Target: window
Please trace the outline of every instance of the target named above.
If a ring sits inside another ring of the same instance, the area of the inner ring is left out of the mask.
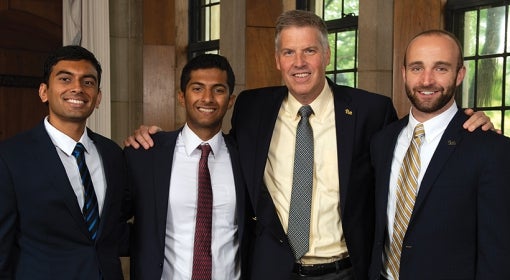
[[[190,18],[189,31],[189,37],[188,58],[192,58],[199,54],[208,53],[219,53],[220,25],[220,0],[190,0],[189,3]]]
[[[450,0],[447,4],[446,17],[447,29],[455,34],[463,45],[465,64],[467,72],[461,88],[461,93],[456,96],[457,103],[462,106],[484,111],[490,117],[496,128],[500,128],[506,136],[510,136],[510,28],[509,15],[510,1],[496,1]]]
[[[358,45],[358,26],[359,0],[311,0],[301,1],[297,0],[297,9],[307,9],[313,11],[324,19],[327,25],[329,34],[329,40],[331,51],[331,61],[326,70],[326,75],[336,83],[353,87],[357,87],[357,75],[358,57],[357,53]]]

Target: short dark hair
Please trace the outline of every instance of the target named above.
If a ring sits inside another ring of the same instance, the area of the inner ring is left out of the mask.
[[[180,88],[183,93],[185,93],[186,87],[191,78],[191,72],[195,70],[204,69],[213,69],[211,68],[219,69],[227,72],[227,83],[229,88],[229,92],[230,96],[233,93],[235,84],[235,76],[230,64],[226,58],[220,55],[214,54],[201,54],[191,59],[184,67],[181,74],[180,83]]]
[[[87,49],[77,45],[67,45],[59,48],[52,52],[47,58],[44,64],[43,75],[43,82],[47,84],[49,83],[49,78],[54,65],[56,65],[59,61],[66,60],[76,61],[83,60],[87,60],[93,65],[97,72],[98,86],[99,87],[101,79],[102,70],[101,66],[99,62],[96,58],[93,53],[88,50]]]

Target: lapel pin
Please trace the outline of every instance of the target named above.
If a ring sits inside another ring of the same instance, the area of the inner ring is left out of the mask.
[[[353,114],[351,110],[347,109],[345,109],[345,114],[350,115],[352,115]]]
[[[456,141],[454,140],[447,140],[447,144],[450,146],[455,146],[456,145]]]

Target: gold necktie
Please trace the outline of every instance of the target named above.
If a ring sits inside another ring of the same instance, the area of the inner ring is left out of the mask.
[[[399,279],[400,261],[403,241],[410,219],[413,210],[418,188],[418,177],[420,169],[420,159],[419,152],[422,141],[425,134],[423,124],[420,123],[415,127],[412,140],[403,160],[397,183],[397,196],[396,209],[393,230],[393,238],[390,246],[386,246],[386,260],[385,267],[389,267],[394,279]]]

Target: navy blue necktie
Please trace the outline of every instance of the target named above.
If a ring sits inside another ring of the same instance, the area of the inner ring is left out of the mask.
[[[90,174],[85,161],[84,146],[78,142],[72,154],[76,159],[81,177],[81,181],[84,188],[84,205],[82,211],[91,239],[96,240],[99,223],[99,211],[97,199],[94,189]]]

